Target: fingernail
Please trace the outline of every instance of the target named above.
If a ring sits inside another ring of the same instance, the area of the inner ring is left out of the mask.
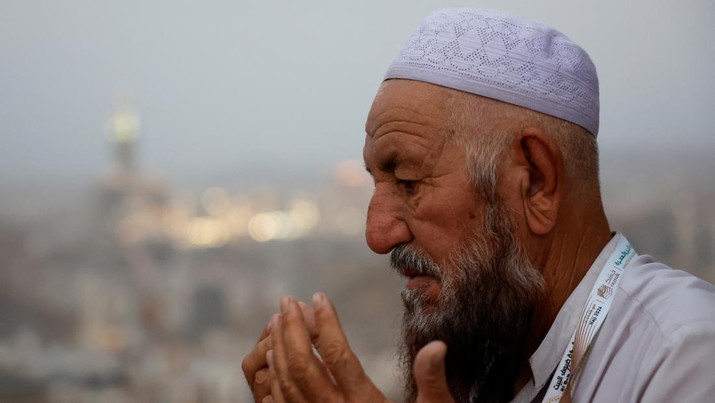
[[[278,314],[273,314],[271,317],[268,325],[271,331],[274,331],[278,322],[278,320],[280,317],[280,315]]]
[[[325,298],[324,294],[320,292],[317,292],[313,294],[312,299],[314,307],[316,308],[320,306],[324,303]]]
[[[271,349],[266,352],[266,360],[269,366],[273,367],[273,350]]]
[[[283,312],[288,309],[289,305],[290,307],[290,302],[292,299],[292,297],[290,296],[285,296],[281,298],[280,303],[280,307],[282,312]]]

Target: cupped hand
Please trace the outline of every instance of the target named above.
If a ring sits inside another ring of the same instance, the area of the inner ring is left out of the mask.
[[[273,318],[271,324],[272,350],[268,352],[267,359],[272,379],[271,396],[270,400],[276,403],[285,402],[383,402],[387,399],[374,385],[365,373],[359,361],[350,347],[333,305],[323,293],[316,293],[313,298],[313,310],[315,329],[315,337],[311,337],[306,318],[297,301],[291,297],[284,297],[281,301],[281,316]],[[317,355],[313,349],[313,345],[317,351]]]
[[[313,309],[291,297],[284,297],[281,301],[281,314],[274,315],[262,333],[256,346],[245,358],[242,366],[256,402],[268,403],[299,402],[386,402],[387,400],[366,375],[356,355],[352,352],[333,305],[323,293],[316,293],[313,298]],[[418,392],[417,403],[453,403],[445,375],[446,345],[440,341],[433,341],[421,349],[415,358],[414,371]]]

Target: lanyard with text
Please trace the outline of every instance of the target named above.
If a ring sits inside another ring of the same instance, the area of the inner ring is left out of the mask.
[[[614,251],[608,259],[600,273],[590,293],[570,342],[558,366],[547,390],[543,402],[553,403],[560,401],[571,379],[575,380],[584,358],[610,309],[616,291],[624,270],[633,258],[637,256],[629,242],[621,235]],[[568,390],[573,391],[573,386]]]

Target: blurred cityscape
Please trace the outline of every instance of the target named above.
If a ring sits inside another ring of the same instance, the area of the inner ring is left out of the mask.
[[[95,182],[77,190],[28,189],[4,195],[0,207],[0,402],[242,402],[251,400],[239,365],[285,293],[307,301],[315,290],[326,291],[335,301],[353,347],[372,379],[395,400],[400,398],[394,354],[401,307],[398,294],[403,282],[389,271],[386,257],[372,254],[363,241],[365,211],[373,185],[359,160],[340,162],[326,177],[309,182],[269,177],[262,183],[197,188],[168,182],[145,171],[137,157],[139,120],[130,106],[122,106],[109,121],[110,141],[107,152],[107,169]],[[715,280],[715,186],[711,178],[715,165],[706,155],[665,156],[631,152],[621,155],[604,156],[602,175],[606,205],[613,228],[624,232],[638,251],[709,280]],[[37,206],[54,206],[40,211],[32,211]]]

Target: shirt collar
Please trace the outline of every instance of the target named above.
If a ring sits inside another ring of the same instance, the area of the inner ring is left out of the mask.
[[[615,249],[617,242],[622,237],[621,233],[616,233],[607,244],[595,260],[582,280],[563,305],[544,339],[538,348],[529,359],[533,377],[533,383],[535,395],[545,386],[567,347],[589,293],[607,259]],[[536,397],[531,395],[530,399]]]

